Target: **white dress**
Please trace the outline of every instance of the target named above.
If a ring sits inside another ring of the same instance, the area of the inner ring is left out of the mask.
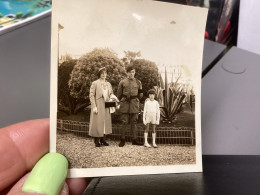
[[[144,106],[143,119],[144,122],[147,123],[155,124],[159,124],[160,118],[160,110],[158,101],[154,100],[152,101],[149,99],[147,99]]]

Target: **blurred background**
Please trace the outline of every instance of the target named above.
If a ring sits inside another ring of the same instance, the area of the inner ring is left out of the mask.
[[[166,0],[166,2],[170,2],[175,3],[187,5],[204,7],[208,8],[208,15],[206,27],[205,32],[205,38],[209,40],[224,44],[229,48],[237,45],[238,24],[239,12],[239,8],[240,0]]]

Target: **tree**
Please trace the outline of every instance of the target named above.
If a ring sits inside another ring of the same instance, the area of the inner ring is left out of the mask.
[[[124,51],[125,55],[125,57],[121,60],[123,61],[125,65],[129,65],[131,63],[136,60],[136,59],[141,57],[141,53],[140,51],[136,52],[130,51]]]
[[[77,99],[84,99],[89,105],[89,89],[93,81],[97,79],[97,73],[98,69],[102,67],[106,67],[107,71],[107,79],[111,84],[114,92],[116,95],[118,85],[120,81],[125,75],[125,69],[122,61],[117,57],[116,53],[109,49],[94,49],[94,50],[84,55],[79,59],[72,72],[70,81],[69,82],[69,87],[71,91],[72,96]]]
[[[24,19],[28,18],[32,16],[36,13],[36,10],[32,10],[34,11],[31,11],[21,16],[22,15],[18,15],[19,17],[19,19]]]
[[[68,60],[72,60],[73,58],[72,59],[71,55],[67,54],[64,56],[64,59]]]
[[[51,7],[52,3],[52,0],[38,0],[35,6],[33,7],[38,8],[46,8]]]
[[[16,18],[19,19],[21,19],[24,14],[21,12],[17,12],[16,14]]]
[[[154,62],[143,59],[135,59],[131,64],[135,66],[136,74],[136,76],[134,76],[142,82],[143,91],[144,93],[144,97],[148,97],[147,94],[148,90],[153,88],[158,85],[159,76],[158,69],[155,63]]]
[[[70,79],[70,75],[73,69],[77,62],[77,60],[70,59],[62,63],[58,68],[58,110],[61,111],[62,111],[68,114],[74,114],[76,110],[75,109],[79,103],[79,100],[76,99],[71,96],[69,88],[68,83]]]

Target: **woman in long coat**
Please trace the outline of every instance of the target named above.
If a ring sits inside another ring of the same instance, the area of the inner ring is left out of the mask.
[[[107,73],[105,68],[101,68],[100,70],[99,68],[98,75],[99,79],[95,80],[91,85],[90,90],[90,94],[89,96],[91,104],[91,112],[90,116],[89,135],[93,137],[94,137],[94,142],[96,147],[100,147],[102,145],[106,146],[110,145],[105,141],[105,135],[113,133],[112,132],[111,114],[109,108],[105,108],[105,102],[108,102],[112,98],[116,98],[113,94],[113,92],[111,84],[107,81],[106,80]]]

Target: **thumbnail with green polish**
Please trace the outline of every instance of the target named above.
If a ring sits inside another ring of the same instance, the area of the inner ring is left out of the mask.
[[[67,175],[68,166],[68,162],[66,158],[62,155],[58,153],[48,153],[39,160],[34,167],[24,185],[23,186],[22,190],[25,192],[35,192],[48,195],[58,195],[64,183],[65,179]]]

